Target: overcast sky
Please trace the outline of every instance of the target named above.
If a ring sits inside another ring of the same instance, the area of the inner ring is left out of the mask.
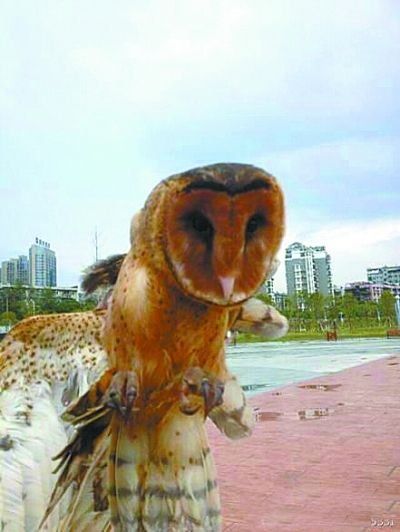
[[[257,164],[278,177],[286,193],[287,233],[283,248],[295,240],[310,245],[325,245],[332,258],[334,284],[366,279],[366,267],[400,264],[400,120],[400,3],[396,0],[324,0],[245,0],[83,1],[3,0],[0,15],[0,201],[0,261],[26,252],[36,236],[50,242],[58,258],[58,281],[62,286],[77,283],[82,269],[94,260],[94,231],[98,230],[101,257],[127,250],[130,216],[138,210],[155,184],[166,176],[195,166],[217,162],[238,162]],[[283,265],[276,277],[276,289],[286,290]]]

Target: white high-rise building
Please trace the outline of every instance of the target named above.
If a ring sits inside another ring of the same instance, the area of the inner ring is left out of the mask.
[[[36,237],[35,242],[29,249],[30,275],[31,285],[35,287],[53,287],[57,285],[56,260],[56,256],[54,251],[50,249],[50,244]]]
[[[294,295],[302,292],[311,294],[318,292],[324,295],[332,295],[332,289],[331,259],[324,246],[306,246],[296,241],[286,249],[285,260],[287,291],[289,295]]]

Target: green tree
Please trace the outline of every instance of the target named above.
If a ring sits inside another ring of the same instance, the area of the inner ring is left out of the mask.
[[[305,301],[307,294],[302,292],[292,295],[287,298],[287,304],[285,310],[285,315],[289,318],[291,330],[296,331],[302,331],[306,330],[306,323],[305,319],[307,315],[305,311],[306,306]]]
[[[2,312],[4,313],[0,314],[0,325],[11,325],[15,324],[18,320],[16,315],[14,312],[10,311],[6,312]]]
[[[80,304],[81,311],[86,311],[93,310],[97,305],[97,301],[93,298],[86,298],[78,304]]]
[[[395,318],[395,301],[396,303],[395,297],[390,291],[384,291],[380,299],[378,304],[382,317],[387,319],[390,324]]]
[[[354,323],[354,319],[355,319],[358,313],[359,302],[354,295],[350,293],[346,293],[342,299],[341,306],[341,310],[348,325],[351,330]]]
[[[17,319],[22,319],[25,315],[25,311],[26,311],[24,302],[26,298],[26,288],[19,283],[18,283],[13,286],[3,288],[1,296],[2,301],[1,306],[4,312],[10,311],[14,313],[17,317]]]
[[[54,291],[50,288],[45,288],[41,293],[39,298],[37,300],[37,309],[38,313],[43,314],[49,314],[57,312],[57,300],[55,296]]]
[[[327,318],[331,320],[336,320],[340,319],[340,317],[342,310],[341,311],[342,296],[338,296],[334,297],[333,295],[330,295],[325,298],[325,306],[326,310]]]
[[[54,311],[58,313],[78,312],[82,310],[82,306],[77,300],[73,299],[60,299],[55,301],[54,307]]]
[[[309,294],[306,303],[312,319],[317,320],[323,319],[325,316],[325,298],[322,294],[315,292],[317,293]]]
[[[273,303],[272,299],[270,295],[265,293],[261,293],[263,294],[259,294],[255,297],[258,297],[256,298],[262,301],[266,304],[271,305],[273,305]]]
[[[379,307],[377,303],[372,301],[367,301],[362,304],[363,313],[363,317],[373,318],[374,320],[375,318],[378,323],[380,316]]]

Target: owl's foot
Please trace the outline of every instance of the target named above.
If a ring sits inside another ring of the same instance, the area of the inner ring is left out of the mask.
[[[135,401],[137,396],[137,379],[136,374],[132,371],[117,371],[112,378],[110,385],[104,397],[104,402],[107,406],[116,410],[122,417],[127,418],[132,410]]]
[[[224,388],[223,382],[214,376],[207,373],[199,367],[193,367],[187,369],[183,375],[181,392],[180,397],[180,410],[187,415],[194,415],[203,405],[205,418],[209,413],[213,408],[222,404]]]

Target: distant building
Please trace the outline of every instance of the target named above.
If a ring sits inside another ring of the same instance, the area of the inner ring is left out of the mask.
[[[286,278],[288,295],[294,295],[303,292],[311,294],[312,293],[318,292],[324,295],[332,295],[332,289],[331,259],[324,246],[309,247],[296,241],[286,249],[285,260]]]
[[[265,282],[265,293],[269,296],[270,296],[273,301],[274,299],[274,278],[272,278],[266,281]]]
[[[15,285],[17,278],[17,259],[8,259],[10,260],[3,261],[1,267],[1,285]]]
[[[2,262],[1,273],[0,281],[2,285],[28,284],[29,284],[29,262],[27,256],[21,254],[17,259],[13,258]]]
[[[23,285],[27,285],[30,284],[30,273],[29,262],[28,257],[24,255],[20,255],[17,260],[17,282]]]
[[[383,283],[375,283],[367,281],[363,281],[359,282],[353,282],[345,284],[345,294],[351,294],[360,301],[367,301],[378,302],[384,292],[387,291],[391,292],[395,296],[400,295],[400,285],[391,285]]]
[[[264,294],[270,296],[273,302],[274,300],[274,279],[272,278],[267,280],[266,280],[261,287],[259,291],[260,294]]]
[[[288,298],[287,294],[283,293],[275,292],[274,297],[274,302],[277,309],[284,312],[287,306],[287,298]]]
[[[30,275],[30,282],[33,287],[55,287],[57,283],[56,264],[56,256],[54,251],[50,249],[50,244],[37,238],[36,237],[35,242],[30,248],[29,251]]]
[[[386,283],[392,285],[400,285],[400,266],[384,266],[376,268],[367,268],[367,278],[369,282],[376,283]]]
[[[340,286],[334,285],[333,290],[333,295],[335,298],[339,298],[343,296],[344,294],[344,287]]]
[[[78,286],[73,286],[71,287],[53,287],[51,288],[53,292],[55,297],[58,299],[73,299],[79,302],[81,298],[78,290]]]

